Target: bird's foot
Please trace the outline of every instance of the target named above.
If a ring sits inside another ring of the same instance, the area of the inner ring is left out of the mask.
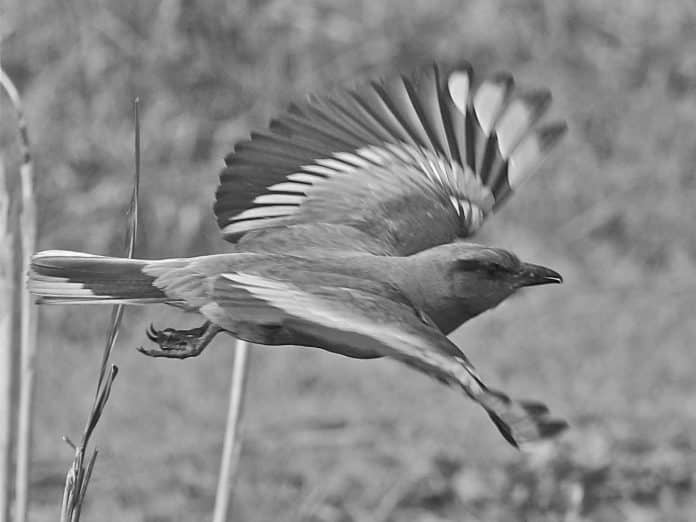
[[[185,330],[179,330],[168,328],[161,330],[156,329],[152,324],[146,332],[147,337],[152,341],[157,344],[157,347],[138,347],[138,351],[146,355],[153,357],[162,357],[183,359],[198,356],[203,350],[222,329],[207,320],[201,327]]]

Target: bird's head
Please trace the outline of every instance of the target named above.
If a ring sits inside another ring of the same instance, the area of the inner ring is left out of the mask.
[[[558,272],[546,267],[520,261],[513,253],[502,249],[462,242],[451,244],[449,255],[450,282],[454,295],[468,306],[474,314],[479,313],[498,304],[520,288],[562,282],[562,277]]]

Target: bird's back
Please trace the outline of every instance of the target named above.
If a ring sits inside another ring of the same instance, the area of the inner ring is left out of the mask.
[[[462,298],[452,279],[453,266],[463,246],[450,244],[432,248],[410,256],[398,256],[382,255],[351,250],[355,236],[343,235],[341,230],[327,226],[323,231],[334,234],[334,248],[323,248],[325,238],[321,238],[322,246],[312,246],[312,228],[300,226],[290,227],[277,236],[294,238],[298,242],[272,243],[273,235],[260,237],[264,241],[243,243],[237,246],[249,246],[253,252],[229,254],[212,258],[202,258],[191,267],[212,276],[224,272],[247,272],[295,282],[304,282],[332,287],[342,287],[390,296],[395,300],[408,302],[413,308],[428,315],[443,332],[449,333],[471,318],[498,304],[499,299],[486,299],[484,295],[473,301]],[[471,293],[476,295],[476,289],[472,285]],[[472,244],[471,249],[481,248]]]

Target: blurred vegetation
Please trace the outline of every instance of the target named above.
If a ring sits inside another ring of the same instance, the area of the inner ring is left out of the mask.
[[[108,2],[104,0],[6,1],[0,13],[3,63],[23,93],[36,161],[42,248],[66,248],[118,254],[132,168],[132,98],[141,97],[143,130],[143,232],[137,255],[161,257],[224,251],[211,212],[216,175],[233,144],[294,98],[372,74],[415,67],[431,60],[469,59],[480,72],[511,69],[520,83],[550,86],[555,96],[554,112],[568,120],[571,132],[563,147],[486,228],[480,240],[512,248],[525,258],[559,268],[568,281],[561,289],[532,290],[462,329],[455,337],[488,379],[513,393],[542,398],[573,423],[572,434],[541,456],[525,457],[507,448],[484,418],[460,397],[389,361],[363,363],[309,350],[256,349],[252,369],[246,445],[236,502],[242,520],[557,520],[694,520],[693,492],[696,409],[693,355],[696,260],[696,3],[680,1],[518,0],[360,0],[348,3],[313,0]],[[102,451],[86,516],[103,520],[189,520],[206,516],[211,508],[224,416],[231,343],[222,339],[200,359],[182,364],[144,359],[130,350],[118,354],[123,374],[98,437]],[[63,308],[44,311],[36,451],[34,520],[55,520],[69,454],[58,438],[77,429],[87,408],[107,313]],[[192,320],[165,309],[128,316],[132,331],[123,341],[127,346],[142,342],[145,320],[157,319],[172,326]],[[10,167],[18,164],[12,124],[3,117],[0,144]]]

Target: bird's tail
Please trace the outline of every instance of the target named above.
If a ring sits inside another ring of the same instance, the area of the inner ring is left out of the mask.
[[[486,411],[503,436],[509,443],[518,448],[530,443],[556,436],[566,429],[569,425],[563,420],[552,417],[547,406],[537,401],[514,400],[502,392],[488,388],[484,385],[482,390],[475,398]]]
[[[28,277],[28,290],[37,297],[37,302],[44,303],[74,304],[101,303],[148,304],[168,301],[166,295],[154,285],[155,277],[143,272],[143,268],[152,263],[152,261],[101,256],[77,252],[52,250],[41,252],[33,256]]]

